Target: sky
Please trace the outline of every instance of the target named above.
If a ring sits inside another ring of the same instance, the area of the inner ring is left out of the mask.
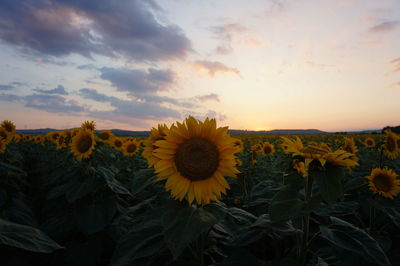
[[[61,129],[77,127],[85,120],[95,120],[98,129],[148,130],[162,122],[168,125],[191,115],[203,121],[206,117],[217,118],[217,126],[227,126],[231,129],[263,130],[280,129],[318,129],[326,131],[346,131],[383,128],[381,127],[400,125],[400,1],[395,0],[177,0],[18,0],[1,0],[0,5],[0,120],[12,120],[19,129],[52,128]]]

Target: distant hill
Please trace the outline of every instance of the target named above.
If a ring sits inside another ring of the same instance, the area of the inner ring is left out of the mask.
[[[342,134],[360,134],[375,133],[379,133],[383,130],[379,129],[358,131],[338,132],[329,132],[323,131],[316,129],[279,129],[266,131],[264,130],[260,131],[246,130],[238,130],[232,129],[227,131],[233,135],[237,134],[260,135],[306,135],[329,134],[337,133]],[[149,135],[151,131],[133,131],[117,129],[110,130],[117,136],[130,136],[145,137]],[[29,129],[17,130],[17,132],[22,133],[37,135],[38,134],[45,134],[52,131],[57,131],[57,129],[46,128],[44,129]]]

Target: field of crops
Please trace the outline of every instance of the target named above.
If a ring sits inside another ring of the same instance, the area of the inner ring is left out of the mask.
[[[214,119],[202,121],[189,117],[182,122],[153,128],[149,137],[138,138],[114,136],[112,132],[96,130],[95,122],[86,121],[78,128],[38,135],[17,134],[15,126],[11,121],[3,121],[0,128],[0,265],[202,265],[400,265],[400,136],[388,130],[381,134],[360,135],[342,134],[288,136],[266,135],[229,135],[226,127],[218,127]]]

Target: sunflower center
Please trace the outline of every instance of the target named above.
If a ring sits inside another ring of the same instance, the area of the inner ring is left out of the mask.
[[[175,162],[177,169],[181,175],[193,181],[204,180],[210,178],[214,173],[217,169],[219,164],[219,153],[215,144],[206,139],[198,138],[191,138],[182,143],[178,148],[175,157]]]
[[[7,139],[7,135],[4,131],[0,131],[0,137],[4,138],[2,139]]]
[[[122,142],[120,140],[116,140],[114,143],[117,148],[121,147],[122,146]]]
[[[371,140],[367,140],[367,145],[372,146],[373,145],[373,141]]]
[[[269,146],[264,146],[264,153],[267,154],[271,153],[272,151],[271,147]]]
[[[88,136],[82,136],[77,146],[77,150],[81,153],[84,153],[88,151],[92,145],[92,139],[91,137],[87,135]]]
[[[9,124],[4,124],[3,127],[7,130],[5,131],[12,132],[13,130],[13,129],[11,125]]]
[[[130,144],[126,147],[128,148],[126,149],[128,153],[132,153],[135,152],[136,148],[136,145],[134,144]]]
[[[374,178],[373,182],[378,191],[381,191],[386,192],[390,191],[392,182],[391,182],[390,178],[387,175],[379,174]]]

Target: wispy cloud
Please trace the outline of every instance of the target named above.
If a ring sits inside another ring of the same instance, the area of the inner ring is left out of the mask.
[[[211,28],[212,33],[213,33],[215,38],[219,39],[222,43],[217,47],[215,51],[217,54],[224,55],[229,54],[233,51],[232,42],[235,35],[244,33],[248,31],[248,29],[242,25],[238,23],[227,23],[217,26]]]
[[[204,102],[211,101],[220,102],[219,96],[218,95],[214,93],[210,93],[210,94],[195,96],[194,99],[199,100],[197,101]]]
[[[71,54],[79,54],[89,58],[96,54],[112,57],[121,57],[144,61],[156,61],[183,58],[192,51],[191,42],[177,25],[167,25],[159,23],[154,14],[162,10],[152,1],[131,0],[127,1],[103,1],[101,5],[94,1],[86,0],[76,1],[62,0],[58,1],[36,0],[23,0],[19,1],[3,0],[0,6],[0,39],[9,44],[31,52],[54,56],[63,56]]]
[[[237,75],[240,75],[240,71],[238,69],[229,67],[220,62],[216,61],[198,60],[193,63],[194,67],[198,68],[199,69],[208,71],[209,75],[213,78],[218,72],[225,73],[229,73],[229,72],[233,73]]]
[[[26,84],[19,82],[10,82],[12,83],[0,85],[0,90],[12,90],[24,85]]]
[[[369,31],[370,32],[374,33],[387,32],[397,29],[400,25],[400,21],[396,20],[392,20],[394,21],[388,21],[380,23],[370,28]]]
[[[68,95],[68,93],[62,85],[58,85],[56,88],[49,90],[38,89],[34,89],[34,91],[44,94],[55,94],[64,95]]]
[[[25,103],[24,104],[25,107],[41,110],[54,113],[58,113],[67,114],[83,112],[85,108],[81,106],[73,100],[67,100],[65,97],[57,95],[39,94],[33,94],[25,96],[19,96],[11,94],[0,94],[0,101],[13,101]]]

